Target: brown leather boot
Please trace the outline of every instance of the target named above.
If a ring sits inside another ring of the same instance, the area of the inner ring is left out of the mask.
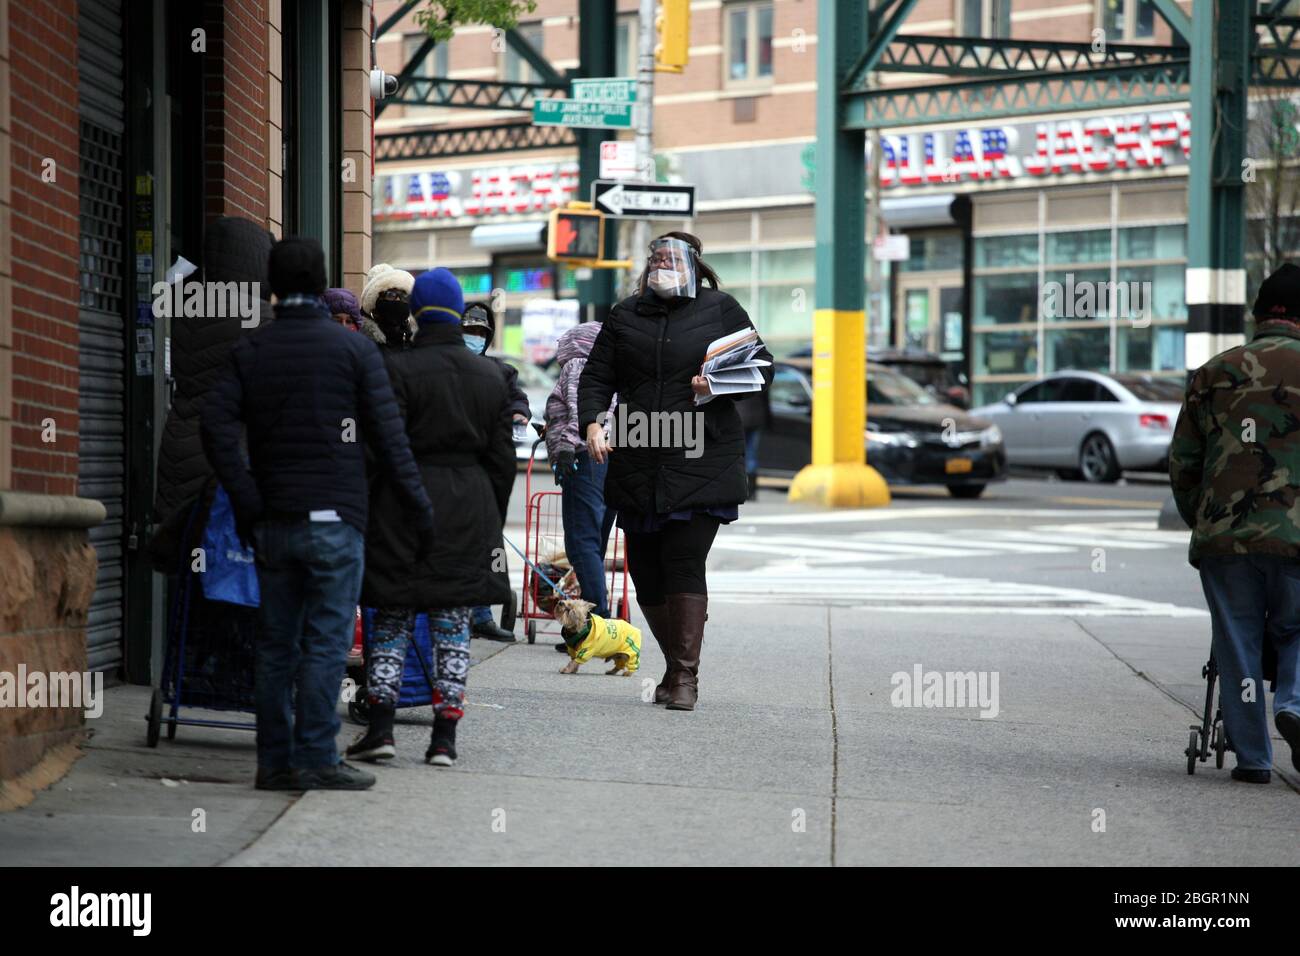
[[[669,681],[667,710],[694,710],[698,694],[698,671],[704,627],[707,616],[707,595],[683,593],[668,595],[667,602],[672,617],[673,631],[672,647],[674,652],[675,667]]]
[[[672,639],[672,620],[668,604],[650,605],[639,605],[640,609],[645,617],[648,625],[665,658],[667,665],[664,676],[655,689],[654,704],[664,704],[668,702],[668,689],[673,668]]]

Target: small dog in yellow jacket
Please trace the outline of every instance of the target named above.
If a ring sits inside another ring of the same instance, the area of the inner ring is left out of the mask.
[[[641,640],[640,631],[628,622],[613,618],[606,619],[590,613],[595,604],[577,598],[558,601],[553,615],[560,623],[570,660],[560,672],[564,674],[575,674],[582,664],[594,658],[610,661],[614,664],[607,674],[629,676],[638,669]]]

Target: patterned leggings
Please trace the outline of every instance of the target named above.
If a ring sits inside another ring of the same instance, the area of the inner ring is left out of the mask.
[[[466,683],[470,662],[470,608],[449,608],[427,610],[430,632],[436,658],[433,694],[433,707],[435,714],[455,719],[462,717]],[[371,703],[384,703],[395,706],[398,702],[407,649],[415,628],[416,610],[412,608],[387,607],[376,609],[367,654],[367,693]]]

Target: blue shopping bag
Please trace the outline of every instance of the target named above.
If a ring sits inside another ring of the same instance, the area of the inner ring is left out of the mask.
[[[256,608],[260,603],[260,593],[253,551],[244,547],[237,536],[234,512],[224,488],[218,485],[209,513],[202,541],[206,567],[201,577],[203,593],[207,599]]]

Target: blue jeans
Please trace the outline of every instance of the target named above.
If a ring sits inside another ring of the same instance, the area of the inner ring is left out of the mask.
[[[756,428],[745,431],[745,465],[747,474],[754,474],[758,473],[759,463],[758,453],[763,429]]]
[[[604,559],[608,539],[616,514],[605,506],[603,490],[608,464],[595,464],[586,451],[579,451],[575,457],[575,471],[565,473],[562,484],[562,518],[564,529],[566,554],[577,575],[583,599],[594,603],[593,613],[608,618]]]
[[[364,563],[364,539],[360,531],[345,522],[269,522],[258,523],[254,535],[261,598],[255,669],[258,765],[267,770],[332,767],[339,761],[336,739],[341,724],[337,711],[347,652],[352,643]]]
[[[1273,714],[1288,711],[1300,714],[1300,685],[1297,680],[1297,661],[1300,656],[1300,563],[1262,554],[1201,558],[1200,575],[1212,619],[1212,642],[1221,680],[1219,697],[1229,741],[1237,755],[1237,765],[1244,769],[1271,769],[1272,751],[1265,701],[1265,688],[1262,672],[1262,651],[1267,632],[1277,650],[1278,664]],[[1254,701],[1243,701],[1245,678],[1254,680]]]
[[[495,623],[491,608],[490,606],[475,606],[470,609],[472,626]]]

